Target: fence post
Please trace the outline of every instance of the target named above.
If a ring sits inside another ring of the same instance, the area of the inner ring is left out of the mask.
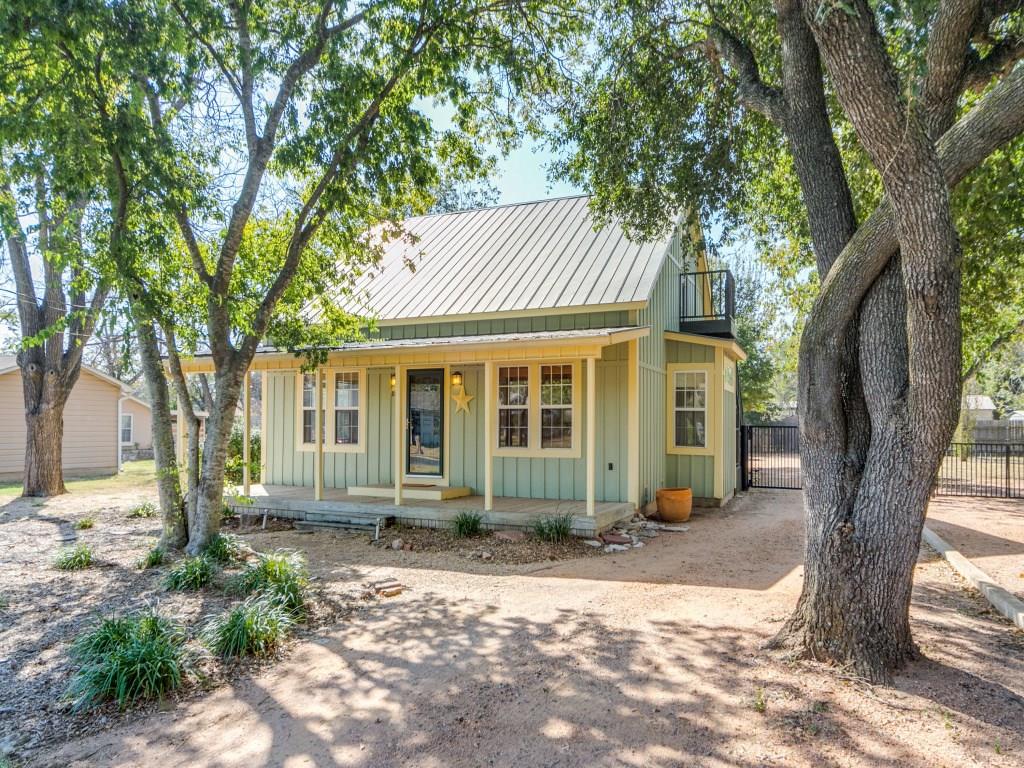
[[[1011,461],[1010,444],[1004,445],[1005,489],[1006,490],[1005,497],[1010,499],[1011,495]]]

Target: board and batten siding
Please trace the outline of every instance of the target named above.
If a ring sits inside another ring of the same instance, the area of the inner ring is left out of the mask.
[[[690,487],[695,498],[714,498],[715,460],[713,456],[667,454],[666,459],[666,487]],[[663,341],[666,355],[666,363],[705,363],[711,365],[715,365],[715,349],[711,346],[675,341]],[[661,395],[660,405],[667,428],[672,428],[668,423],[669,415],[663,412],[666,406],[666,397],[664,389]],[[720,419],[722,415],[709,411],[707,415],[708,420]],[[709,388],[716,385],[713,377],[708,382]],[[667,435],[661,445],[663,452],[667,441]],[[707,430],[710,435],[712,425],[708,423]]]
[[[67,477],[112,474],[117,471],[119,444],[117,416],[117,405],[122,393],[119,387],[83,370],[65,405],[62,450],[63,471]],[[24,471],[26,432],[23,392],[20,371],[14,371],[0,376],[0,423],[5,424],[0,436],[0,477],[7,479],[20,479]]]
[[[628,497],[626,441],[627,417],[627,343],[607,347],[596,365],[597,422],[595,492],[598,501],[626,501]],[[389,381],[391,368],[369,369],[368,374],[366,453],[324,453],[324,486],[341,488],[353,485],[384,485],[393,483],[392,424],[393,403]],[[296,449],[296,374],[291,371],[268,373],[266,439],[268,484],[312,486],[315,453]],[[494,495],[524,498],[562,500],[586,500],[586,468],[585,459],[494,457]],[[447,401],[449,434],[447,464],[449,485],[470,487],[477,496],[484,493],[484,370],[482,365],[460,365],[466,391],[473,396],[469,414],[455,411],[451,398]],[[579,429],[586,430],[585,403],[581,402],[577,414]],[[581,394],[586,392],[586,368],[581,366]]]
[[[376,335],[384,339],[434,338],[471,336],[495,334],[624,327],[630,324],[628,311],[570,313],[538,316],[453,322],[426,322],[380,327]]]

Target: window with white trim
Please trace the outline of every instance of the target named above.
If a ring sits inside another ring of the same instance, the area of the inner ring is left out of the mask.
[[[302,422],[302,443],[312,445],[316,443],[316,421],[316,402],[315,395],[317,374],[305,373],[301,375],[302,387],[301,400]],[[321,428],[321,442],[324,438],[324,432]],[[321,419],[321,427],[323,427],[323,419]]]
[[[679,447],[696,447],[703,448],[707,446],[707,371],[677,371],[674,375],[674,446]]]
[[[573,366],[569,364],[545,365],[540,365],[540,395],[541,449],[571,449],[573,445]]]
[[[354,446],[359,444],[360,378],[358,371],[339,371],[334,373],[334,441],[336,445],[343,445]]]
[[[120,433],[120,442],[123,444],[131,444],[134,442],[133,433],[133,414],[127,413],[121,414]]]
[[[529,442],[529,366],[499,366],[498,371],[498,448],[528,448]]]

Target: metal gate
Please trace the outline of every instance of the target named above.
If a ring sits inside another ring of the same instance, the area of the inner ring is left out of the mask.
[[[741,448],[742,486],[744,490],[751,488],[802,489],[802,475],[800,457],[799,427],[795,426],[743,426],[741,430]]]
[[[997,498],[1024,498],[1024,443],[1009,444],[972,442],[951,444],[939,468],[934,493],[941,496],[967,496]]]

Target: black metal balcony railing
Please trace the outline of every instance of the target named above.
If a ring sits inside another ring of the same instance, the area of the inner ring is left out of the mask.
[[[733,274],[727,270],[681,273],[680,278],[680,331],[708,335],[734,337],[735,297],[735,284]]]

